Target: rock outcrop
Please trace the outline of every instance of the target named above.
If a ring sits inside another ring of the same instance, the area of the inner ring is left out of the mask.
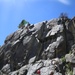
[[[5,42],[4,40],[4,45],[0,47],[0,75],[68,75],[67,71],[63,68],[66,66],[67,62],[67,61],[71,63],[74,61],[70,58],[73,58],[75,55],[74,56],[71,54],[70,53],[72,49],[72,45],[74,45],[75,39],[75,23],[73,18],[72,20],[67,18],[68,19],[63,19],[57,18],[59,19],[55,19],[47,21],[40,22],[33,25],[28,26],[30,27],[25,27],[21,29],[20,29],[6,37]],[[64,61],[62,60],[63,58],[61,57],[64,57],[65,60]],[[75,63],[75,62],[73,63],[74,65]],[[72,69],[73,68],[69,69],[72,70]],[[66,55],[67,54],[69,55]]]

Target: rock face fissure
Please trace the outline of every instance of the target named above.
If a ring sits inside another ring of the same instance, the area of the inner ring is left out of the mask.
[[[57,18],[59,19],[55,19],[47,21],[40,22],[33,25],[29,25],[29,28],[28,26],[18,30],[15,32],[6,37],[5,41],[3,46],[0,47],[0,75],[69,75],[67,74],[73,75],[67,72],[69,71],[69,70],[73,72],[74,68],[73,64],[75,64],[74,59],[75,58],[74,54],[75,44],[74,46],[75,40],[75,18],[71,19],[65,18]],[[67,71],[66,68],[67,69],[66,65],[67,63],[69,64],[70,62],[71,66],[72,67]],[[65,69],[62,69],[64,68],[65,66]]]

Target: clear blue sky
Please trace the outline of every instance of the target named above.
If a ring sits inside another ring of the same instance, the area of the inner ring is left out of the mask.
[[[65,12],[69,14],[67,15],[72,18],[74,15],[75,17],[75,0],[0,0],[0,45],[1,45],[3,44],[6,37],[8,35],[12,33],[18,29],[18,26],[22,19],[24,19],[28,21],[33,24],[34,23],[41,22],[39,21],[49,20],[53,18],[57,18],[61,12]]]

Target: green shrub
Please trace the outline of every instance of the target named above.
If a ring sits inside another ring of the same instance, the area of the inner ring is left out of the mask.
[[[73,75],[73,73],[71,69],[71,63],[67,63],[69,64],[66,64],[66,73],[70,75]]]
[[[22,20],[18,27],[18,28],[22,28],[25,27],[26,23],[27,24],[29,23],[25,20]]]
[[[73,75],[73,71],[68,69],[67,72],[66,70],[67,75]]]
[[[66,61],[65,57],[63,57],[61,58],[62,62],[66,62]]]

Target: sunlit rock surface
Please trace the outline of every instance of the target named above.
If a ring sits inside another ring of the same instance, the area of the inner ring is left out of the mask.
[[[60,19],[52,19],[52,20],[40,22],[29,26],[29,29],[27,29],[27,27],[22,28],[24,29],[19,29],[13,33],[7,36],[4,42],[3,46],[0,47],[0,75],[68,75],[68,73],[66,71],[66,66],[64,66],[68,63],[69,63],[73,64],[70,66],[73,66],[70,68],[74,70],[75,67],[73,65],[74,63],[75,65],[75,60],[74,49],[75,47],[72,48],[72,45],[74,45],[75,39],[74,41],[75,37],[74,31],[75,32],[73,19],[71,20],[67,20],[70,22],[66,23],[65,24],[65,20],[63,25],[63,20],[62,19],[60,23],[58,23]]]

